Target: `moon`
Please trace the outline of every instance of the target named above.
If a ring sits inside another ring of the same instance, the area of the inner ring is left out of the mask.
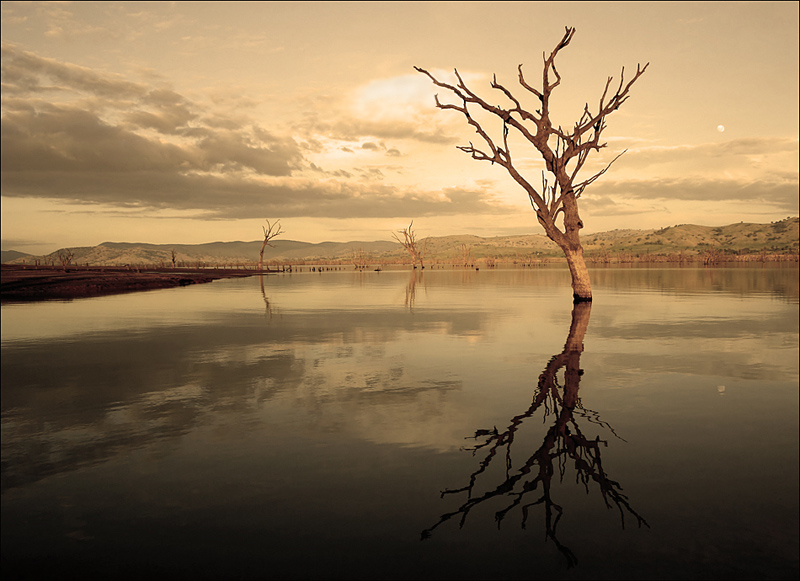
[[[725,131],[725,127],[722,125],[718,125],[717,127],[717,131],[721,133]]]

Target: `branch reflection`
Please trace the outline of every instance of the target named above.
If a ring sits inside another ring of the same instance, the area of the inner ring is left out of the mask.
[[[465,493],[467,498],[457,510],[442,515],[437,523],[422,532],[422,539],[428,538],[437,527],[454,517],[459,517],[459,528],[463,526],[472,509],[490,499],[505,498],[506,506],[495,513],[498,526],[508,513],[517,507],[521,508],[523,529],[533,506],[543,505],[546,538],[552,540],[571,568],[577,563],[577,556],[557,537],[557,528],[564,509],[554,501],[551,493],[554,475],[563,481],[568,464],[572,464],[576,472],[576,478],[589,494],[590,486],[598,488],[607,508],[617,507],[624,529],[626,512],[634,517],[639,527],[649,525],[631,506],[619,483],[609,478],[601,463],[601,447],[607,446],[607,440],[585,438],[578,421],[599,425],[618,437],[610,425],[599,419],[599,413],[584,408],[579,397],[579,384],[583,371],[580,366],[583,343],[590,317],[591,303],[581,302],[574,305],[570,330],[563,351],[553,356],[539,377],[536,391],[531,405],[524,413],[512,418],[505,429],[477,430],[473,438],[481,442],[470,448],[475,456],[480,451],[486,454],[463,488],[442,490],[441,496]],[[514,471],[512,464],[512,445],[523,422],[534,415],[539,409],[543,409],[543,422],[553,421],[540,446]],[[505,480],[479,496],[476,489],[480,478],[482,483],[488,479],[488,468],[501,455],[505,460]],[[563,368],[563,386],[558,377]]]
[[[272,306],[268,297],[265,291],[264,278],[264,274],[259,274],[261,294],[265,304],[265,315],[269,316],[269,318],[272,318],[273,314]]]
[[[423,275],[425,274],[420,270],[414,269],[411,273],[410,278],[406,286],[405,301],[405,306],[411,311],[413,311],[416,298],[416,287],[418,282],[424,286]]]

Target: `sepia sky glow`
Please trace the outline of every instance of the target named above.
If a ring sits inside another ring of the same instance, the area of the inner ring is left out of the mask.
[[[517,94],[517,65],[523,64],[528,80],[541,79],[542,53],[551,51],[570,25],[578,32],[556,61],[563,82],[553,93],[553,119],[571,127],[587,104],[595,110],[608,76],[631,75],[638,63],[651,63],[620,110],[607,119],[606,146],[585,168],[586,178],[627,148],[628,152],[580,198],[585,232],[625,228],[654,228],[685,223],[720,225],[736,222],[767,222],[798,214],[798,3],[794,2],[463,2],[178,2],[2,2],[2,248],[42,254],[66,246],[90,246],[106,241],[185,243],[258,239],[265,219],[280,219],[287,239],[309,241],[385,240],[413,219],[419,236],[475,233],[482,236],[542,233],[525,195],[502,168],[473,160],[455,148],[478,137],[459,114],[434,108],[434,93],[447,102],[450,97],[412,68],[417,65],[448,79],[455,67],[476,93],[505,105],[503,96],[489,87],[492,75]],[[537,185],[543,163],[521,142],[512,151],[525,174]],[[501,122],[486,126],[500,136]]]

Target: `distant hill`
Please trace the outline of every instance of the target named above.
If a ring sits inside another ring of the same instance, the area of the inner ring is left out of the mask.
[[[6,251],[0,251],[0,262],[7,263],[17,259],[24,258],[32,255],[29,254],[13,250]]]
[[[611,253],[627,253],[635,256],[652,255],[666,255],[675,253],[700,254],[712,248],[726,252],[746,253],[767,251],[796,253],[800,244],[800,219],[794,217],[768,224],[741,223],[718,227],[683,224],[654,230],[619,230],[583,235],[582,242],[588,257]],[[193,245],[105,242],[97,246],[69,248],[74,255],[73,263],[95,265],[154,264],[171,265],[174,250],[177,264],[255,264],[263,241],[217,242]],[[488,257],[511,260],[562,256],[560,249],[543,234],[519,236],[478,237],[471,234],[425,238],[427,260],[458,261],[466,252],[472,260]],[[392,240],[366,242],[362,241],[310,243],[288,240],[272,240],[273,246],[265,248],[264,259],[266,263],[291,262],[350,261],[356,253],[363,253],[369,263],[398,261],[406,258],[405,252],[397,242]],[[34,256],[12,251],[3,251],[3,262],[24,263],[58,263],[58,255],[63,249],[45,256]]]
[[[768,224],[740,223],[719,227],[714,227],[686,224],[667,227],[657,230],[620,230],[589,235],[581,237],[586,254],[604,250],[637,254],[669,254],[683,251],[689,254],[700,253],[712,248],[728,252],[751,252],[772,251],[779,252],[792,251],[797,252],[800,244],[800,219],[793,217]]]
[[[95,265],[160,264],[171,265],[174,250],[176,263],[188,265],[203,264],[252,264],[257,263],[262,240],[247,242],[216,242],[192,245],[180,244],[162,244],[106,242],[94,247],[73,247],[68,249],[73,253],[73,263]],[[264,251],[264,263],[333,260],[348,260],[357,250],[361,250],[371,257],[382,257],[395,251],[399,246],[395,241],[360,242],[356,241],[343,243],[332,242],[312,243],[287,240],[274,240]],[[58,263],[58,256],[64,249],[43,256],[28,256],[12,261],[16,263],[31,262],[38,260],[41,264]]]

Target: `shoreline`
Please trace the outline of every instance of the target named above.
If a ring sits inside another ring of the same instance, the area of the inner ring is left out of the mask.
[[[0,271],[0,303],[16,302],[20,303],[53,300],[67,300],[162,289],[206,283],[221,279],[246,277],[275,272],[233,269],[147,268],[133,270],[123,267],[71,267],[65,268],[4,265]]]

